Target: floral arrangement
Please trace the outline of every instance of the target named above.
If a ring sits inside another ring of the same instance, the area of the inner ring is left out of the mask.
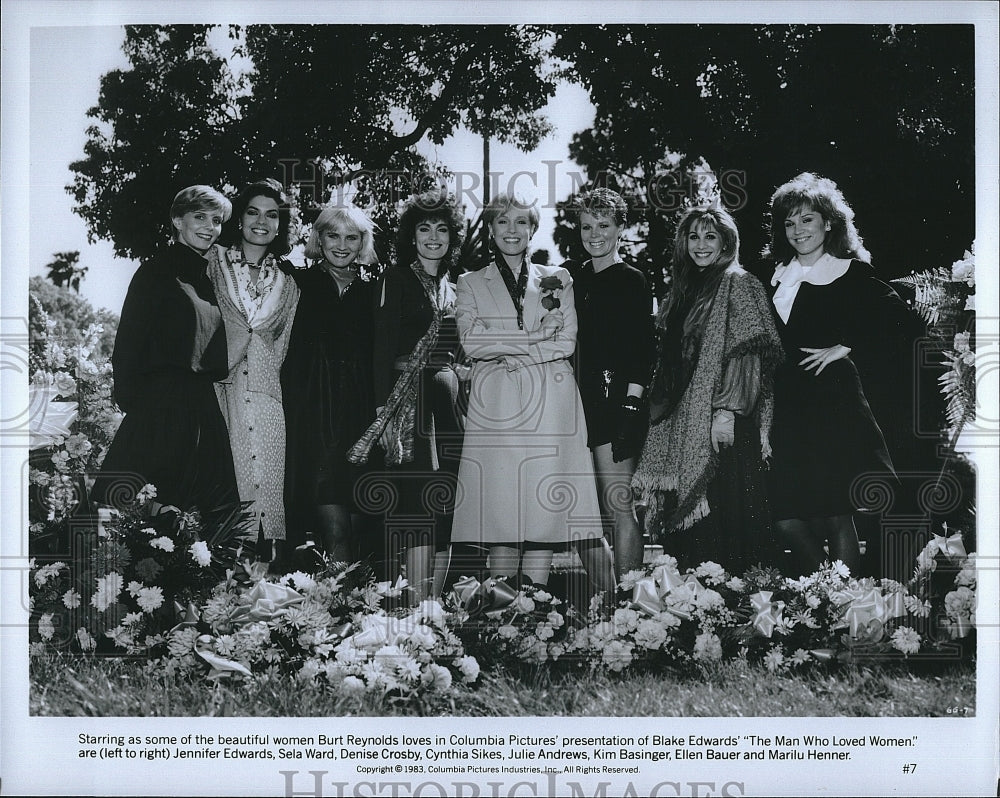
[[[773,569],[753,568],[737,578],[710,561],[682,573],[668,554],[625,576],[620,587],[632,596],[611,607],[596,600],[582,613],[537,585],[514,586],[501,579],[462,579],[444,601],[426,600],[414,609],[390,608],[406,588],[405,580],[377,583],[366,566],[333,562],[313,576],[299,571],[279,577],[268,576],[266,564],[230,559],[220,579],[215,577],[224,558],[202,535],[198,517],[181,517],[168,529],[152,526],[133,509],[115,520],[81,575],[64,562],[32,563],[33,652],[67,644],[76,650],[144,654],[165,670],[202,678],[263,678],[281,671],[350,696],[373,692],[401,702],[479,682],[480,667],[537,667],[620,672],[743,658],[778,672],[822,663],[879,660],[938,654],[959,640],[970,640],[976,620],[976,555],[966,554],[960,533],[935,535],[918,556],[914,577],[906,586],[888,579],[854,578],[839,560],[806,577],[790,580]],[[169,591],[163,577],[169,573],[175,587]]]
[[[79,343],[70,344],[54,335],[56,324],[35,297],[30,296],[29,383],[30,432],[29,511],[32,544],[56,536],[67,518],[80,505],[87,488],[84,475],[98,470],[122,418],[111,398],[111,363],[98,354],[103,327],[96,323],[81,332]]]
[[[947,432],[952,441],[956,441],[963,427],[976,418],[976,356],[974,340],[975,298],[975,263],[974,245],[950,268],[940,267],[898,279],[894,283],[911,287],[914,291],[913,306],[927,324],[930,334],[946,342],[943,359],[946,370],[938,379],[947,402],[946,412]]]
[[[158,644],[160,632],[174,624],[174,606],[200,602],[224,576],[226,568],[237,560],[245,537],[241,525],[244,516],[236,511],[205,526],[198,512],[149,514],[156,491],[153,485],[145,485],[130,504],[111,514],[104,524],[88,518],[73,526],[70,547],[74,554],[70,563],[50,558],[32,558],[30,591],[32,640],[49,645],[83,651],[112,651],[119,649],[129,653],[143,653]]]

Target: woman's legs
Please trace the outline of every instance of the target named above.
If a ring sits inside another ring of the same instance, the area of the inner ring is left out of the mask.
[[[589,539],[576,542],[573,545],[596,591],[605,594],[613,599],[617,586],[614,569],[614,559],[606,539]]]
[[[443,593],[446,587],[446,580],[450,568],[451,554],[450,548],[445,550],[435,552],[433,560],[433,576],[432,597],[440,597]]]
[[[642,535],[636,516],[632,494],[631,481],[637,462],[632,458],[616,463],[613,458],[612,445],[608,443],[594,448],[593,454],[600,506],[605,525],[610,520],[612,524],[614,547],[614,568],[619,577],[629,571],[642,567],[644,550]],[[593,572],[588,568],[593,578]]]
[[[320,541],[326,553],[328,559],[338,562],[346,562],[351,563],[357,561],[357,541],[355,536],[351,513],[346,506],[333,504],[317,505],[316,516]]]
[[[521,560],[521,573],[535,584],[543,585],[547,584],[553,558],[553,549],[534,548],[529,546],[524,551]]]
[[[785,519],[774,524],[778,539],[791,550],[793,564],[800,574],[805,575],[816,571],[824,561],[841,560],[855,576],[860,572],[860,549],[857,534],[852,515],[843,515],[805,519]],[[824,540],[828,542],[829,554],[823,547]]]
[[[512,546],[494,545],[489,548],[489,568],[491,577],[515,577],[520,573],[539,584],[546,584],[553,556],[553,549],[528,548],[522,554],[520,548]]]
[[[421,545],[417,546],[409,546],[406,551],[405,557],[407,580],[414,605],[418,604],[429,596],[433,592],[434,565],[434,548],[430,545]]]

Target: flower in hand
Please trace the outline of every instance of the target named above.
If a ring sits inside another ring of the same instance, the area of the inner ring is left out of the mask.
[[[549,311],[560,308],[561,302],[557,294],[564,287],[561,279],[557,276],[546,276],[541,279],[539,287],[543,294],[541,301],[542,307]]]

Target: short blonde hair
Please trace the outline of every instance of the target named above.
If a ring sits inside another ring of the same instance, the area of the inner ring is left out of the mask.
[[[536,203],[530,203],[520,194],[507,192],[499,194],[490,200],[483,213],[483,220],[486,225],[491,224],[494,219],[512,209],[527,211],[532,227],[532,232],[536,232],[540,222],[540,216]]]
[[[203,210],[215,210],[220,212],[223,222],[228,221],[232,212],[232,203],[221,193],[208,185],[194,185],[183,189],[175,196],[170,208],[170,216],[172,236],[176,241],[178,232],[173,226],[172,222],[188,213]]]
[[[320,259],[324,257],[319,237],[339,223],[357,229],[362,237],[362,246],[357,259],[359,263],[370,265],[377,263],[378,259],[374,248],[373,235],[377,227],[365,211],[354,205],[349,204],[329,206],[323,209],[314,223],[304,250],[305,257],[312,259]]]

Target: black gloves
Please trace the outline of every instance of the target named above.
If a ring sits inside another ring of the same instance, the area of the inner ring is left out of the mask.
[[[629,395],[624,400],[620,408],[616,434],[612,441],[612,451],[614,463],[639,456],[646,437],[649,424],[649,417],[645,401],[641,398]]]

